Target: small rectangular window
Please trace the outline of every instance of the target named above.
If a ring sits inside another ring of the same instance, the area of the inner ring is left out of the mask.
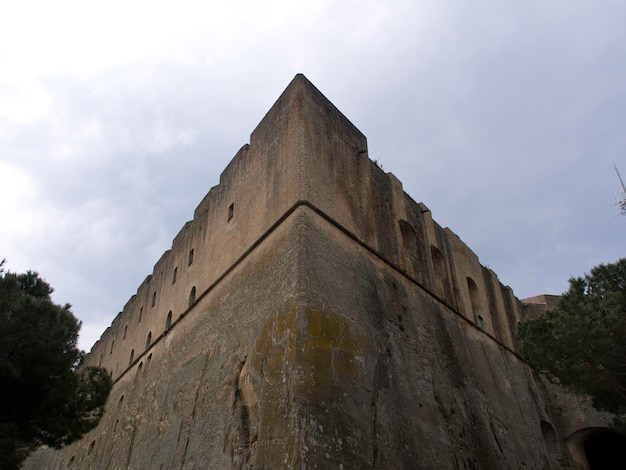
[[[177,267],[175,267],[173,273],[172,284],[175,284],[177,279]]]
[[[191,249],[189,253],[188,264],[189,265],[191,265],[193,262],[194,253],[194,249]]]
[[[231,203],[228,209],[228,221],[229,221],[233,218],[234,214],[234,203]]]
[[[152,298],[151,306],[154,307],[156,302],[156,292],[154,292]]]

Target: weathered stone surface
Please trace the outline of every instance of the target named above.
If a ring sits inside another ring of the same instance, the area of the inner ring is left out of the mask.
[[[526,308],[454,233],[435,224],[427,207],[410,199],[395,176],[383,173],[367,156],[366,138],[300,74],[277,101],[221,176],[219,185],[211,189],[154,269],[90,352],[86,364],[100,364],[110,370],[115,382],[102,423],[80,441],[60,451],[40,450],[28,460],[24,468],[143,469],[223,469],[330,468],[357,469],[512,469],[585,468],[584,430],[605,428],[609,418],[537,380],[516,353],[513,332]]]

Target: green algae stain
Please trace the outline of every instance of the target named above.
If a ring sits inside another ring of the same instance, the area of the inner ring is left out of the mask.
[[[348,319],[340,315],[320,312],[308,307],[305,311],[305,334],[301,336],[299,341],[298,362],[303,370],[303,391],[305,396],[323,399],[331,399],[338,389],[347,389],[356,382],[364,382],[364,352],[366,348],[366,342],[364,337]]]
[[[256,376],[259,400],[259,433],[255,458],[255,468],[278,468],[288,461],[290,465],[299,465],[299,458],[297,434],[297,416],[293,411],[293,386],[292,377],[296,359],[297,319],[297,309],[294,308],[287,312],[279,312],[269,317],[260,329],[254,346],[250,373]]]
[[[292,310],[286,313],[280,312],[268,318],[258,333],[254,351],[254,368],[259,372],[262,370],[266,373],[272,374],[282,370],[284,362],[293,364],[295,357],[295,344],[297,329],[297,311],[294,307]]]
[[[278,312],[268,318],[259,330],[252,351],[248,373],[252,375],[259,403],[258,438],[254,460],[256,468],[296,468],[300,465],[304,449],[301,421],[307,409],[349,394],[353,387],[367,384],[366,360],[364,356],[371,347],[363,330],[343,316],[308,308],[294,308],[285,312]]]

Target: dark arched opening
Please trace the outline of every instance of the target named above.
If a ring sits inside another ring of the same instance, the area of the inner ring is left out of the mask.
[[[467,277],[467,282],[472,312],[473,314],[475,323],[482,329],[484,329],[484,319],[481,314],[480,301],[480,297],[478,288],[476,284],[472,278]]]
[[[543,438],[551,460],[554,465],[558,462],[560,455],[559,444],[557,435],[552,425],[546,421],[541,421],[540,426]]]
[[[605,430],[594,434],[585,441],[584,446],[585,453],[589,466],[589,470],[626,470],[626,437],[610,430]]]
[[[433,265],[435,290],[439,296],[444,297],[445,295],[446,277],[446,273],[445,260],[440,250],[436,246],[431,245],[430,249],[431,253],[431,257]]]
[[[405,268],[409,274],[414,276],[416,279],[419,278],[419,272],[421,267],[420,262],[417,234],[411,224],[404,220],[399,220],[399,226],[402,238],[402,242],[404,250],[405,264]]]

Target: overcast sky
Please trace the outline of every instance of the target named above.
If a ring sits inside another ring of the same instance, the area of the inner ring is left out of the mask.
[[[296,73],[302,72],[368,137],[369,155],[402,181],[406,192],[432,209],[434,220],[456,232],[519,298],[565,291],[569,277],[587,272],[592,266],[625,256],[626,219],[614,204],[620,188],[613,164],[626,174],[626,1],[448,1],[384,1],[380,0],[242,1],[36,1],[4,2],[0,19],[0,254],[11,271],[37,270],[55,288],[54,301],[70,304],[83,323],[79,345],[88,351],[158,260],[222,171]]]

